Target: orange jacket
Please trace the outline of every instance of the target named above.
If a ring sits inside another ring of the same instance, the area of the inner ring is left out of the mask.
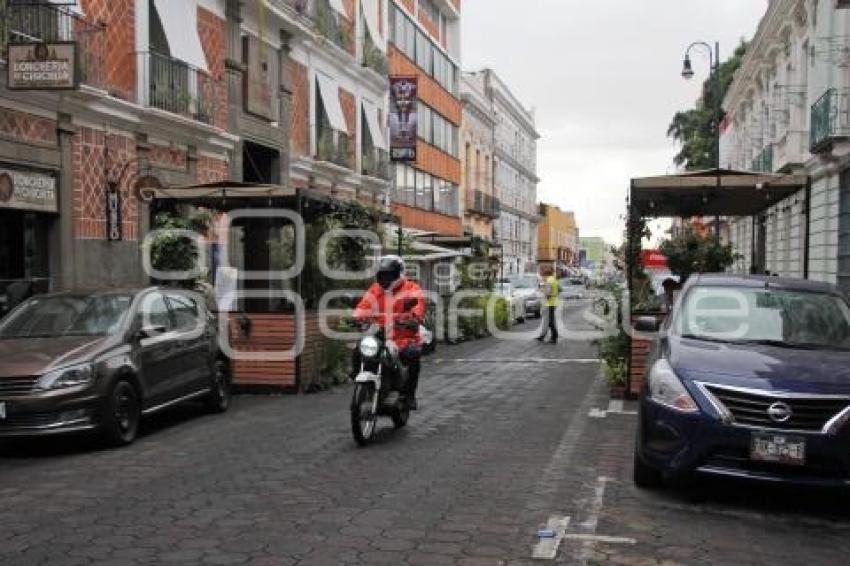
[[[395,326],[393,322],[399,319],[399,315],[407,314],[420,323],[424,318],[426,307],[423,293],[419,285],[403,277],[397,289],[393,291],[385,291],[379,284],[375,283],[370,287],[355,309],[354,314],[355,319],[374,318],[376,323],[383,326],[391,325],[390,337],[402,350],[411,344],[421,345],[421,338],[418,330],[411,330]],[[411,311],[405,311],[404,307],[406,300],[412,298],[418,300],[416,305]]]

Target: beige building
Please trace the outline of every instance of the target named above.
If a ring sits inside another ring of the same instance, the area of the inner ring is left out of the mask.
[[[463,105],[463,118],[461,130],[461,156],[462,164],[461,199],[464,209],[464,228],[466,232],[489,241],[494,240],[494,222],[499,216],[500,206],[495,194],[493,167],[494,140],[496,120],[491,103],[487,98],[480,81],[469,80],[469,75],[464,75],[461,81],[461,97]]]

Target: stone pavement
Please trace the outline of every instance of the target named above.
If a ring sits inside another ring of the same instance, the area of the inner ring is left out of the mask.
[[[777,490],[754,490],[723,485],[687,491],[640,492],[630,482],[634,416],[625,411],[590,418],[609,405],[592,347],[586,342],[562,342],[556,346],[534,342],[485,340],[454,347],[441,347],[423,368],[422,410],[412,416],[409,428],[395,433],[387,421],[375,445],[359,450],[351,439],[347,414],[350,388],[310,396],[238,397],[230,414],[212,417],[193,407],[178,409],[147,422],[145,434],[133,447],[106,451],[84,440],[55,440],[5,446],[0,454],[0,564],[21,565],[252,564],[257,565],[368,564],[453,565],[542,564],[530,559],[538,528],[551,517],[570,517],[555,563],[679,564],[843,564],[850,552],[849,522],[845,503]],[[568,308],[569,324],[587,329],[580,316],[585,303]]]

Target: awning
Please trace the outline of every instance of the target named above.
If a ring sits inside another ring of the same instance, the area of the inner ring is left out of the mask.
[[[320,94],[332,129],[344,132],[348,131],[347,125],[340,101],[338,81],[320,73],[316,74]]]
[[[643,216],[652,217],[733,216],[753,216],[806,187],[809,179],[804,175],[784,175],[764,174],[720,169],[665,176],[632,179],[630,195],[630,206]]]
[[[380,28],[379,21],[380,17],[378,0],[361,0],[361,4],[367,29],[370,36],[375,45],[382,51],[386,51],[386,43],[383,36],[380,32]]]
[[[197,185],[170,187],[153,187],[139,189],[144,200],[161,199],[167,200],[192,201],[207,199],[279,198],[296,196],[295,188],[276,185],[245,183],[233,181],[222,181]]]
[[[380,123],[377,106],[365,100],[363,102],[363,106],[369,131],[371,135],[373,143],[378,149],[386,150],[388,149],[384,133]]]
[[[347,18],[348,16],[343,0],[330,0],[330,6],[339,13]]]
[[[163,26],[171,56],[207,72],[209,69],[198,31],[197,18],[198,13],[197,0],[154,0],[155,7]]]

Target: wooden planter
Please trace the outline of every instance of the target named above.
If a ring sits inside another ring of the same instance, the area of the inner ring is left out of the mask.
[[[263,386],[293,391],[304,390],[317,377],[321,354],[321,337],[316,313],[306,313],[304,323],[304,348],[300,355],[290,360],[233,360],[233,381],[235,385],[248,386]],[[260,353],[265,352],[281,353],[293,350],[296,343],[296,333],[298,331],[295,314],[249,314],[245,315],[250,321],[250,333],[246,336],[241,327],[240,321],[242,317],[237,314],[223,315],[229,318],[228,323],[231,347],[238,352]]]
[[[631,354],[629,366],[629,378],[628,393],[630,397],[634,398],[639,396],[647,375],[648,369],[647,364],[652,345],[652,341],[643,339],[632,338],[631,343]],[[659,324],[663,323],[666,318],[667,314],[660,312],[645,312],[641,313],[633,313],[631,321],[635,321],[638,317],[653,316],[659,321]]]

